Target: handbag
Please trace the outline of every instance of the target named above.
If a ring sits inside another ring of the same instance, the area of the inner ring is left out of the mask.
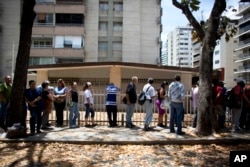
[[[127,99],[125,95],[122,100],[124,104],[127,104]]]

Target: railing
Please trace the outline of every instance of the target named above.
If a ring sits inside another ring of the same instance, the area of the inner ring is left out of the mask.
[[[104,92],[102,91],[97,92],[99,93],[94,93],[94,104],[95,116],[95,120],[98,125],[103,125],[107,126],[108,125],[108,121],[107,114],[105,106],[106,96]],[[184,103],[184,107],[185,111],[183,125],[184,127],[191,126],[193,122],[193,109],[191,104],[190,97],[189,93],[187,93]],[[121,93],[117,95],[117,105],[118,109],[117,118],[117,122],[119,126],[123,126],[125,125],[126,117],[126,105],[122,103],[122,98],[126,95]],[[143,126],[144,124],[145,112],[144,107],[136,103],[134,113],[132,118],[133,122],[134,123],[138,126]],[[83,103],[84,99],[83,93],[82,90],[79,94],[79,114],[78,125],[82,126],[84,125],[85,117],[85,107]],[[154,105],[153,112],[153,119],[151,125],[152,126],[156,126],[158,122],[158,113],[156,105]],[[67,106],[66,105],[64,112],[64,125],[68,125],[69,123],[69,111]],[[228,109],[226,112],[226,125],[230,125],[231,119],[231,113]],[[49,121],[53,123],[55,123],[56,117],[55,111],[53,110],[50,115],[49,117]],[[164,119],[164,124],[168,125],[169,127],[169,109],[167,109],[166,112]]]

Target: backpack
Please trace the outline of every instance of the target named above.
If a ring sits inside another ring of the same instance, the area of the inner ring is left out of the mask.
[[[149,86],[146,91],[147,92],[141,92],[138,99],[138,103],[141,105],[143,105],[145,103],[146,99],[146,94],[149,89],[151,86]]]
[[[227,92],[226,99],[226,106],[231,109],[237,106],[237,101],[236,96],[234,92],[234,88],[231,89],[231,90]]]

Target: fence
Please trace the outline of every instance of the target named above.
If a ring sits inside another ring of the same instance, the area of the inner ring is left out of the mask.
[[[106,101],[106,95],[104,91],[97,91],[99,92],[94,92],[94,104],[95,116],[95,120],[98,125],[108,125],[108,121],[105,103]],[[183,125],[184,127],[191,126],[193,122],[193,110],[191,102],[189,96],[190,98],[189,92],[186,93],[184,104],[185,113],[184,116]],[[118,94],[117,95],[117,108],[118,106],[117,121],[118,125],[124,126],[125,124],[126,110],[126,106],[127,105],[123,104],[122,99],[125,95],[125,94],[120,93]],[[137,125],[138,126],[144,125],[145,112],[144,107],[136,103],[134,113],[132,119],[133,123]],[[79,106],[79,114],[78,125],[83,126],[85,118],[84,119],[85,114],[85,110],[84,101],[83,91],[80,91],[79,94],[78,104]],[[153,119],[151,124],[152,126],[156,126],[158,122],[158,113],[156,105],[154,105],[153,112]],[[69,123],[69,111],[67,106],[66,105],[64,112],[64,125],[68,125]],[[226,113],[226,124],[228,127],[231,123],[231,113],[227,108]],[[53,123],[55,123],[56,117],[55,111],[53,110],[50,115],[49,117],[49,121]],[[164,119],[164,123],[169,126],[169,111],[167,108],[166,113]]]

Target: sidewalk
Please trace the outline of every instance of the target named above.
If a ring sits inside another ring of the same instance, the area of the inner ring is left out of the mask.
[[[250,143],[250,131],[245,132],[233,133],[228,130],[218,134],[214,134],[210,136],[203,137],[199,137],[194,134],[195,129],[190,127],[184,128],[183,127],[183,131],[187,133],[182,136],[174,134],[169,132],[169,128],[164,129],[159,127],[152,127],[155,128],[151,131],[144,132],[143,127],[138,126],[131,129],[123,127],[112,128],[105,126],[97,126],[95,127],[82,127],[71,129],[69,127],[65,127],[61,128],[53,127],[49,130],[43,131],[42,133],[31,136],[25,138],[17,139],[9,139],[5,137],[6,133],[0,132],[0,142],[30,142],[39,143],[43,142],[47,143],[52,142],[71,143],[80,144],[117,144],[121,145],[128,144],[142,144],[146,145],[161,144],[167,145],[168,144],[181,144],[185,145],[204,144],[235,144]]]

